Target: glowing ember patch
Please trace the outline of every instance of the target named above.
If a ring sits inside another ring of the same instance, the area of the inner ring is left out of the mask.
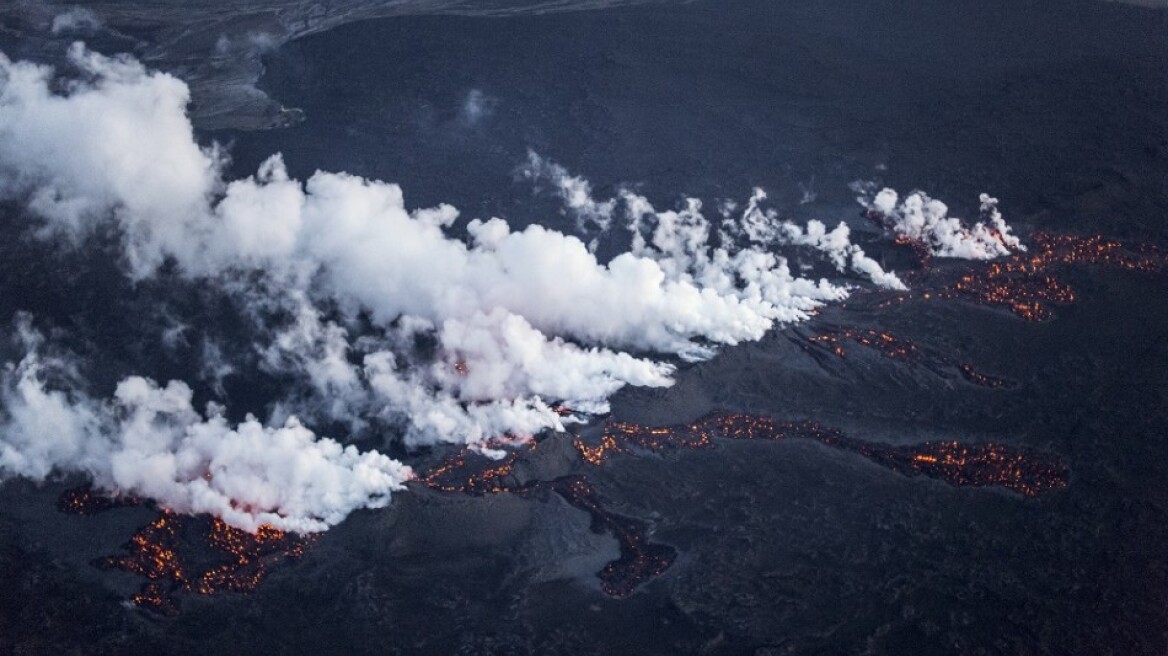
[[[852,341],[864,346],[878,350],[887,357],[900,360],[909,361],[916,359],[919,354],[918,348],[912,342],[894,336],[888,332],[871,329],[865,329],[845,327],[841,328],[830,329],[820,334],[808,337],[809,341],[829,350],[840,358],[847,354],[841,342]]]
[[[922,268],[927,268],[932,258],[932,254],[926,244],[922,241],[918,239],[913,239],[902,235],[894,238],[894,244],[910,248],[916,256]]]
[[[621,448],[613,436],[606,434],[601,438],[600,443],[594,446],[588,446],[583,441],[578,438],[574,440],[574,446],[580,454],[583,460],[593,465],[601,465],[611,454],[620,452]]]
[[[140,607],[166,614],[178,612],[178,596],[182,593],[209,595],[225,591],[245,593],[254,591],[274,566],[288,559],[301,557],[313,538],[291,534],[266,526],[252,534],[229,526],[221,520],[204,516],[183,516],[164,510],[158,518],[135,533],[125,547],[126,554],[103,558],[97,563],[101,568],[125,570],[150,579],[131,600]]]

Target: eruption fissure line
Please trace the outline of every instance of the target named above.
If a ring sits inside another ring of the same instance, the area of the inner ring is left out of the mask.
[[[800,340],[795,342],[807,351],[817,347],[843,359],[847,353],[843,343],[850,341],[879,352],[887,358],[913,365],[919,364],[940,375],[944,369],[955,369],[969,382],[980,387],[999,388],[1013,386],[1010,381],[981,372],[968,363],[962,363],[948,357],[924,352],[912,342],[883,330],[848,327],[830,327],[807,337],[807,343]]]
[[[792,422],[754,415],[717,413],[692,423],[653,428],[629,423],[609,421],[596,444],[589,444],[579,437],[574,443],[583,460],[599,467],[615,455],[634,452],[638,449],[657,451],[674,448],[709,448],[718,439],[776,441],[806,439],[858,454],[880,465],[909,476],[922,475],[944,481],[954,486],[1001,487],[1032,498],[1066,486],[1069,480],[1069,468],[1058,458],[1050,454],[999,443],[965,444],[957,441],[937,441],[908,446],[896,446],[855,439],[811,421]]]

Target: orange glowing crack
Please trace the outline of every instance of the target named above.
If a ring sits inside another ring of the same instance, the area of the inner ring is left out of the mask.
[[[707,448],[717,439],[778,441],[789,439],[807,439],[856,453],[879,464],[906,475],[923,475],[941,480],[955,486],[996,486],[1031,497],[1065,487],[1069,482],[1069,468],[1054,455],[998,443],[964,444],[954,441],[932,442],[909,446],[898,446],[858,440],[810,421],[789,422],[753,415],[716,413],[695,422],[663,428],[650,428],[635,424],[612,421],[608,422],[598,444],[592,445],[579,438],[573,442],[583,460],[598,467],[617,454],[634,453],[637,449],[657,451],[673,448]]]
[[[973,384],[984,387],[999,388],[1012,385],[1008,380],[983,373],[966,363],[959,363],[948,357],[927,353],[919,348],[913,342],[883,330],[848,327],[828,327],[821,329],[820,333],[808,336],[807,340],[812,347],[818,347],[841,358],[845,357],[847,352],[843,346],[844,342],[852,342],[877,351],[888,358],[912,365],[923,365],[938,373],[944,368],[956,368],[964,379]],[[807,350],[811,350],[806,342],[798,342],[799,346]]]

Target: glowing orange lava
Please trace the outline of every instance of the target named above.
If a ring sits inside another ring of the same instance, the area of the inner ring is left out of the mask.
[[[155,520],[138,530],[124,547],[126,553],[101,559],[97,566],[108,569],[118,569],[138,574],[149,580],[131,600],[138,606],[166,614],[177,613],[179,593],[210,595],[224,591],[253,592],[273,567],[290,558],[301,557],[314,538],[284,532],[269,526],[261,526],[255,534],[231,527],[216,517],[180,515],[164,509]],[[131,497],[109,497],[87,487],[69,489],[61,495],[58,503],[60,510],[74,514],[88,515],[121,506],[139,505],[139,501]]]
[[[932,442],[908,446],[897,446],[858,440],[811,422],[787,422],[755,415],[717,413],[692,423],[660,428],[651,428],[632,423],[608,422],[598,445],[589,445],[579,438],[574,443],[582,459],[599,466],[615,455],[643,450],[661,450],[669,448],[703,448],[712,446],[716,439],[776,441],[790,439],[808,439],[861,455],[877,463],[906,475],[920,474],[958,486],[998,486],[1031,497],[1067,486],[1070,471],[1056,456],[998,443],[964,444],[954,441]]]
[[[1127,246],[1100,236],[1082,237],[1071,235],[1056,235],[1040,232],[1033,235],[1031,249],[972,270],[962,275],[953,283],[936,292],[902,294],[882,303],[881,307],[899,304],[914,298],[933,299],[961,299],[980,304],[1003,308],[1024,319],[1032,321],[1046,321],[1053,317],[1053,306],[1073,303],[1076,299],[1075,291],[1056,276],[1058,268],[1069,265],[1097,265],[1142,272],[1161,272],[1168,269],[1168,254],[1149,245]]]
[[[459,452],[446,458],[442,463],[417,479],[422,484],[429,488],[442,491],[478,495],[517,491],[519,487],[504,480],[512,473],[513,464],[519,455],[519,451],[513,451],[500,461],[493,461],[469,449],[464,449]]]
[[[620,557],[604,566],[598,574],[602,590],[608,595],[620,598],[629,596],[641,584],[663,573],[671,566],[677,555],[676,550],[668,545],[653,543],[648,540],[642,526],[634,520],[607,511],[596,492],[583,476],[574,476],[555,480],[551,488],[572,505],[588,512],[591,517],[594,530],[608,532],[616,538],[620,547]]]
[[[986,374],[974,369],[972,365],[963,363],[958,365],[958,369],[967,380],[972,383],[983,387],[1000,388],[1010,385],[1009,381]]]
[[[177,593],[184,592],[209,595],[225,591],[246,593],[254,591],[275,564],[301,556],[313,538],[287,533],[268,526],[261,526],[255,534],[231,527],[218,518],[180,515],[164,510],[158,518],[138,531],[126,546],[127,554],[107,557],[99,563],[101,567],[129,571],[150,579],[132,599],[137,605],[165,613],[177,612]]]

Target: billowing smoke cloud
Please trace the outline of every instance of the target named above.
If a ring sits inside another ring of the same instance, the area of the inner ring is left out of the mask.
[[[459,212],[449,205],[410,211],[398,186],[342,173],[318,172],[303,183],[290,177],[279,155],[269,158],[251,178],[224,180],[224,159],[216,147],[200,148],[184,111],[189,95],[184,83],[125,57],[107,58],[75,44],[69,56],[80,77],[62,82],[50,68],[0,57],[0,198],[22,202],[38,220],[38,235],[79,245],[100,229],[111,227],[122,237],[126,268],[135,279],[149,278],[167,261],[186,277],[211,282],[243,302],[266,341],[256,346],[260,367],[304,379],[309,393],[279,403],[266,425],[253,418],[231,427],[219,408],[196,412],[187,385],[126,378],[111,402],[93,401],[73,387],[45,387],[46,363],[34,350],[7,373],[1,471],[39,477],[53,470],[87,472],[99,485],[149,496],[177,510],[212,512],[245,529],[262,522],[302,530],[321,530],[355,507],[380,505],[409,475],[408,469],[376,453],[360,453],[312,433],[295,418],[341,420],[357,431],[371,421],[401,425],[407,444],[482,443],[494,438],[520,438],[576,420],[572,413],[605,413],[610,395],[625,385],[670,386],[673,359],[711,358],[717,346],[759,339],[777,323],[802,320],[822,304],[847,297],[845,286],[796,277],[772,245],[804,246],[822,254],[842,272],[849,268],[886,287],[904,287],[850,242],[847,226],[794,225],[759,207],[765,196],[758,190],[742,214],[710,223],[697,199],[663,212],[627,189],[611,200],[595,202],[588,182],[533,154],[527,166],[531,180],[550,181],[584,230],[598,236],[619,217],[631,234],[632,248],[603,263],[580,238],[535,225],[516,231],[500,218],[471,220],[462,239],[453,230]],[[213,345],[204,344],[208,375],[220,378],[233,370]],[[180,327],[158,337],[169,344],[183,339]]]
[[[1011,250],[1026,251],[1025,247],[1011,231],[997,207],[998,200],[983,193],[980,197],[980,209],[982,220],[967,228],[959,218],[950,216],[948,205],[917,191],[900,200],[896,191],[886,187],[869,199],[860,197],[859,202],[882,218],[886,227],[897,235],[924,244],[935,256],[979,260],[986,260],[1010,254]]]
[[[67,359],[41,355],[42,337],[30,329],[26,317],[19,328],[27,353],[19,363],[9,363],[0,375],[3,415],[0,421],[0,474],[43,479],[55,471],[84,472],[101,488],[157,499],[178,512],[211,513],[240,528],[254,530],[264,524],[296,532],[317,532],[337,523],[358,507],[380,507],[413,475],[409,468],[376,452],[365,452],[316,435],[293,418],[279,426],[269,427],[252,418],[231,426],[214,405],[203,415],[192,408],[192,392],[186,384],[174,380],[163,386],[142,377],[128,377],[118,385],[112,402],[97,402],[80,391]],[[54,379],[59,386],[50,389],[47,380]]]

